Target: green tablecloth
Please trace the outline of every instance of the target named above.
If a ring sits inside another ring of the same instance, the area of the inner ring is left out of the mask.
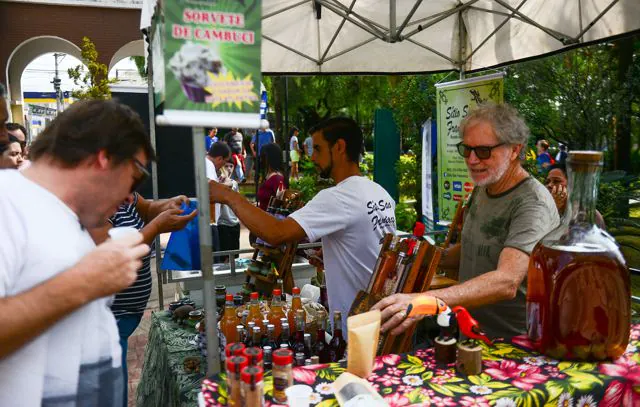
[[[148,343],[145,350],[145,356],[142,374],[137,390],[137,406],[161,407],[170,406],[197,406],[197,395],[200,390],[200,385],[206,371],[205,361],[201,361],[200,373],[184,373],[183,362],[186,357],[195,356],[200,357],[201,355],[195,343],[196,331],[188,326],[181,326],[173,322],[167,311],[161,311],[152,313]]]

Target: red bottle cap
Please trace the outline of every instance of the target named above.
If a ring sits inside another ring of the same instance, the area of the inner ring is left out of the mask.
[[[233,343],[227,344],[225,351],[226,357],[229,358],[233,356],[243,356],[242,352],[244,351],[246,347],[243,343],[235,342]]]
[[[413,235],[417,237],[421,237],[424,235],[425,229],[425,225],[421,222],[416,222],[415,227],[414,225]]]
[[[281,294],[282,294],[280,289],[274,289],[273,292],[273,296],[281,296]]]
[[[300,288],[298,287],[293,287],[292,292],[295,296],[295,294],[300,294],[301,292]]]
[[[252,292],[250,295],[250,299],[253,300],[258,300],[258,296],[259,297],[257,292]]]
[[[249,384],[254,384],[259,382],[263,380],[264,373],[262,368],[253,366],[249,366],[251,367],[246,367],[242,370],[241,374],[241,378],[244,383]]]
[[[249,361],[249,365],[257,365],[258,363],[263,361],[263,353],[261,349],[257,347],[250,347],[252,348],[247,348],[243,350],[243,356]]]
[[[226,294],[225,299],[227,301],[233,301],[233,295],[231,294]]]
[[[288,349],[281,348],[272,353],[272,358],[273,364],[278,365],[285,365],[293,363],[293,352]]]
[[[242,356],[233,356],[235,357],[228,358],[226,364],[227,370],[228,372],[237,374],[241,373],[243,369],[247,367],[249,363],[246,357]]]

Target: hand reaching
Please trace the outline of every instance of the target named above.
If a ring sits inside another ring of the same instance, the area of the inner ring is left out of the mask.
[[[372,310],[377,309],[381,311],[381,320],[383,324],[381,327],[381,332],[391,331],[391,335],[399,335],[419,320],[425,316],[418,316],[407,318],[406,310],[413,299],[417,294],[394,294],[383,299],[373,306]]]
[[[183,229],[197,214],[197,210],[192,211],[189,215],[183,215],[183,211],[179,209],[173,208],[164,211],[154,218],[151,223],[155,223],[158,229],[158,233],[164,233],[171,232]]]

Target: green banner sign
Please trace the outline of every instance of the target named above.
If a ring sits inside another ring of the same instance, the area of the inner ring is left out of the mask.
[[[175,116],[182,112],[181,117],[194,117],[194,125],[202,125],[208,116],[213,124],[222,125],[233,119],[233,115],[249,120],[259,121],[261,66],[261,0],[166,0],[163,5],[164,20],[163,24],[164,38],[162,49],[164,56],[164,72],[165,116]],[[235,120],[238,126],[247,122]]]
[[[459,124],[468,113],[480,103],[491,101],[498,103],[503,103],[503,75],[500,73],[436,85],[437,93],[437,126],[438,194],[439,218],[440,222],[450,222],[453,218],[458,202],[465,199],[472,190],[474,186],[469,176],[464,159],[457,151],[457,144],[462,141],[462,136],[459,132]]]

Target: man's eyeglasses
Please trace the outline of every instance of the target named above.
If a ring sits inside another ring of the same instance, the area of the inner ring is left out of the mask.
[[[135,166],[141,174],[139,177],[134,177],[134,181],[131,187],[131,193],[135,192],[137,189],[150,175],[149,171],[146,168],[138,159],[134,158],[132,158],[132,160]]]
[[[480,159],[489,159],[491,156],[492,150],[496,148],[505,144],[506,143],[501,143],[491,146],[480,146],[472,147],[464,144],[461,142],[457,144],[457,149],[460,155],[465,158],[469,158],[472,151],[475,152],[476,156]]]

